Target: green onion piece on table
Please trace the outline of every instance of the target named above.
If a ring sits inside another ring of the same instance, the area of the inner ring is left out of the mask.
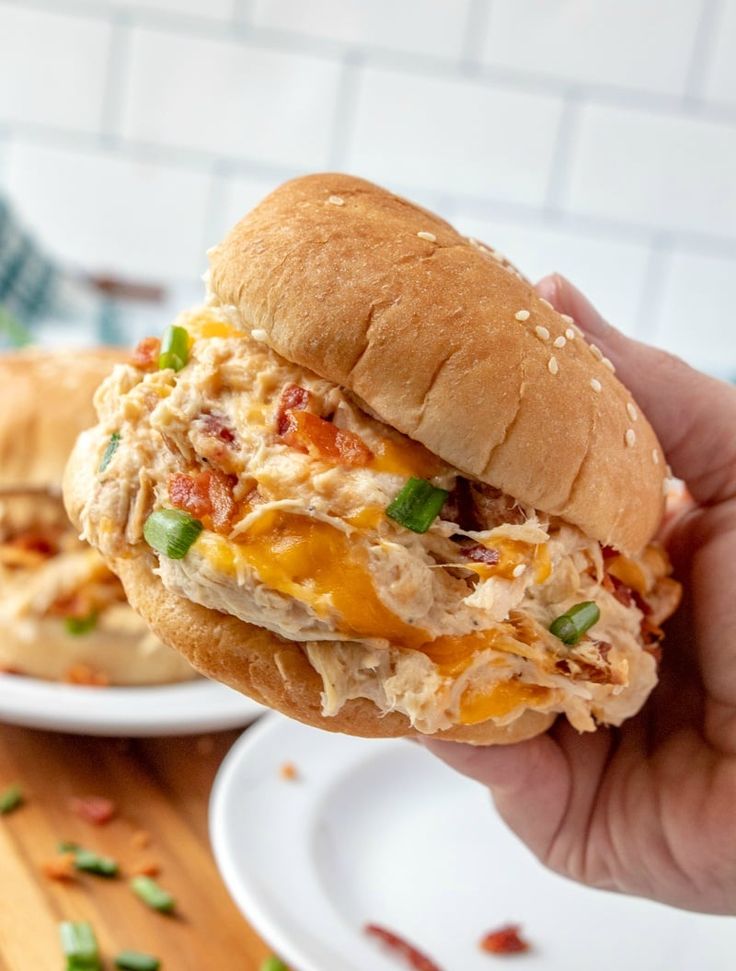
[[[160,370],[169,368],[179,372],[188,362],[189,350],[189,334],[185,328],[173,325],[167,328],[162,339],[158,365]]]
[[[279,958],[273,955],[265,959],[259,970],[262,971],[288,971],[287,967]]]
[[[11,813],[23,803],[24,799],[22,791],[19,785],[14,784],[9,786],[0,793],[0,815],[5,815]]]
[[[600,611],[596,603],[588,601],[577,604],[555,619],[550,626],[550,632],[566,644],[575,645],[587,631],[600,620]]]
[[[185,512],[174,509],[162,509],[153,512],[147,519],[143,530],[146,541],[153,549],[171,559],[182,559],[196,540],[203,528],[203,524]]]
[[[121,438],[120,433],[116,432],[112,434],[108,444],[103,455],[98,469],[98,473],[101,473],[105,471],[109,465],[119,445]]]
[[[89,850],[79,847],[70,851],[74,853],[74,865],[77,870],[105,877],[113,877],[117,875],[119,871],[118,863],[114,859],[99,855]]]
[[[67,633],[73,636],[82,636],[93,631],[97,624],[98,616],[97,611],[93,611],[84,617],[79,617],[69,616],[64,619],[64,625]]]
[[[130,950],[126,950],[119,953],[114,959],[115,967],[121,971],[157,971],[161,966],[160,960],[154,956],[143,953]]]
[[[145,904],[155,910],[165,913],[171,913],[175,907],[175,900],[173,896],[162,888],[150,877],[141,875],[132,878],[130,882],[130,888]]]
[[[89,923],[65,921],[61,923],[59,928],[62,948],[66,961],[67,971],[101,971],[102,968],[98,946],[92,927]]]
[[[419,478],[411,477],[395,498],[387,508],[386,515],[407,528],[418,533],[424,533],[429,529],[441,510],[449,494],[446,490],[435,487],[425,480]]]

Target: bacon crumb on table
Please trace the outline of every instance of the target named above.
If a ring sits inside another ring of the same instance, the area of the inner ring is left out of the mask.
[[[82,819],[94,825],[106,825],[116,814],[116,806],[112,801],[103,797],[90,796],[88,797],[73,797],[70,801],[70,809]]]
[[[138,875],[154,877],[159,876],[161,872],[161,865],[155,860],[150,859],[146,860],[139,860],[130,867],[129,871],[132,876],[138,876]]]
[[[42,872],[50,879],[61,881],[70,881],[76,879],[75,861],[75,857],[74,853],[68,852],[46,861],[42,865]]]
[[[485,935],[479,944],[482,950],[492,954],[501,955],[523,953],[530,951],[530,945],[519,936],[520,925],[507,925]]]
[[[416,971],[442,971],[442,969],[428,957],[411,944],[403,939],[395,933],[378,925],[369,924],[364,927],[365,934],[375,937],[397,954],[403,957],[409,966]]]
[[[286,781],[295,781],[300,776],[294,763],[290,762],[284,762],[280,767],[279,773],[281,778]]]
[[[136,849],[145,849],[150,845],[151,839],[150,834],[144,830],[138,830],[131,835],[130,842],[131,846]]]

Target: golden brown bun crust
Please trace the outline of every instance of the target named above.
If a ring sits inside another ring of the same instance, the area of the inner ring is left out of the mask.
[[[558,515],[601,542],[631,553],[640,550],[655,533],[663,512],[664,457],[653,431],[638,409],[632,418],[633,398],[579,335],[557,348],[552,345],[571,325],[537,296],[530,285],[434,215],[366,181],[337,173],[307,176],[284,184],[243,219],[211,256],[211,286],[221,303],[237,307],[244,328],[265,330],[268,344],[283,356],[354,392],[384,421],[417,440],[453,466],[548,514]],[[524,322],[515,318],[517,311],[531,312]],[[431,233],[437,240],[421,238],[418,233]]]
[[[100,348],[88,350],[59,351],[31,349],[0,355],[0,445],[0,486],[9,487],[25,486],[56,488],[60,486],[65,465],[77,436],[82,430],[95,424],[96,417],[92,402],[94,392],[116,363],[124,359],[124,353],[120,349]]]
[[[206,676],[229,685],[259,702],[307,724],[330,731],[366,737],[396,737],[416,734],[405,716],[398,713],[383,715],[372,702],[362,699],[347,702],[335,716],[323,717],[320,705],[322,682],[298,644],[283,640],[265,629],[256,627],[231,616],[195,604],[167,590],[153,571],[156,563],[153,554],[139,553],[129,558],[116,560],[109,565],[120,577],[130,602],[161,640],[182,652],[192,666]],[[510,725],[501,728],[489,722],[471,726],[457,726],[434,737],[477,744],[505,744],[520,741],[546,731],[555,716],[527,710]]]

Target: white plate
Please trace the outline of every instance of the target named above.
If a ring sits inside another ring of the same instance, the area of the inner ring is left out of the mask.
[[[238,906],[279,955],[297,971],[397,971],[408,966],[385,952],[361,931],[366,922],[380,923],[413,941],[446,971],[489,971],[502,963],[477,949],[482,934],[508,922],[519,922],[536,950],[517,962],[526,971],[622,971],[732,971],[736,949],[736,919],[684,913],[650,902],[583,888],[547,872],[507,830],[491,808],[487,793],[479,786],[454,774],[417,745],[400,741],[369,741],[320,732],[270,715],[238,741],[225,760],[215,784],[210,811],[211,838],[219,868]],[[278,769],[286,760],[296,764],[299,781],[283,781]]]
[[[245,725],[262,713],[264,709],[248,698],[218,683],[204,679],[163,686],[97,688],[53,683],[16,675],[0,675],[0,721],[35,728],[98,736],[153,736],[191,734],[221,730]]]

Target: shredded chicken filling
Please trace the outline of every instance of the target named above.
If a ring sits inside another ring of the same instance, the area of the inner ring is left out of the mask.
[[[369,698],[383,711],[403,711],[419,731],[432,732],[458,723],[511,722],[525,708],[564,713],[579,730],[593,729],[597,720],[615,724],[637,711],[655,682],[659,623],[675,608],[678,592],[664,554],[653,546],[635,560],[605,549],[569,524],[550,518],[458,473],[417,444],[370,416],[336,386],[287,361],[233,325],[227,308],[210,306],[177,319],[190,335],[189,361],[181,371],[157,370],[155,354],[139,348],[134,365],[118,367],[97,393],[99,425],[84,436],[88,457],[83,523],[86,538],[106,554],[118,555],[143,542],[143,524],[152,510],[175,506],[202,522],[204,530],[183,559],[159,558],[158,572],[167,589],[300,643],[324,683],[323,710],[333,715],[351,698]],[[444,508],[426,533],[414,533],[384,514],[409,477],[420,477],[450,493]],[[601,619],[576,645],[565,645],[548,631],[553,619],[583,600],[595,600]],[[99,473],[100,460],[113,434],[121,438],[107,469]]]

